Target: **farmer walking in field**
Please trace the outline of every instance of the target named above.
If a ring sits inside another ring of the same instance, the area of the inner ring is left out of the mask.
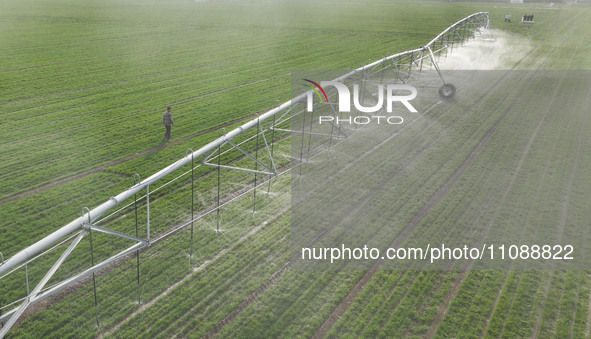
[[[165,126],[166,130],[164,138],[165,142],[166,141],[170,139],[171,131],[171,126],[174,126],[174,123],[171,112],[171,108],[169,105],[164,113],[163,118],[163,123]]]

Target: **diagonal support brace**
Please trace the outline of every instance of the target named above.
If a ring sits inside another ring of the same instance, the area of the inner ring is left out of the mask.
[[[63,253],[29,295],[27,296],[22,304],[12,312],[7,313],[5,316],[12,314],[8,321],[0,331],[0,338],[3,338],[5,335],[29,306],[37,299],[37,296],[57,270],[80,242],[87,233],[87,231],[83,229]]]
[[[224,165],[213,164],[208,162],[209,159],[219,151],[217,149],[210,153],[202,162],[204,165],[223,168],[230,169],[238,170],[252,173],[256,173],[266,175],[272,175],[277,176],[277,173],[273,159],[269,149],[269,146],[265,139],[263,133],[263,137],[265,141],[265,146],[270,155],[273,169],[268,166],[257,159],[241,148],[230,140],[225,140],[224,144],[229,144],[233,148],[239,151],[243,154],[263,167],[269,171],[261,171],[244,168]]]

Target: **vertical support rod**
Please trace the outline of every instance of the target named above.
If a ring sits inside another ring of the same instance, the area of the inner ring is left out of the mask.
[[[29,277],[28,274],[28,264],[25,264],[26,283],[27,294],[27,298],[30,294]]]
[[[422,72],[423,63],[424,55],[424,51],[422,51],[420,55],[420,61],[419,68],[419,72]]]
[[[365,103],[365,99],[366,95],[365,96],[367,89],[366,82],[364,81],[365,75],[365,70],[363,70],[361,75],[359,79],[359,81],[361,84],[360,88],[361,87],[360,91],[361,95],[361,98],[359,99],[362,105]],[[356,131],[358,127],[356,123],[354,127]],[[396,76],[398,76],[396,71],[395,77]],[[357,113],[359,113],[358,110]]]
[[[91,267],[94,267],[94,261],[93,246],[92,235],[91,220],[90,211],[86,206],[82,211],[86,210],[87,211],[88,219],[88,227],[89,237],[91,256]],[[96,288],[96,280],[95,273],[94,271],[92,272],[93,282],[94,301],[95,307],[95,312],[97,327],[100,327],[99,319],[98,314],[98,304]]]
[[[140,265],[139,250],[137,250],[136,253],[136,263],[138,294],[138,305],[142,304],[141,303],[141,295],[140,272]],[[134,196],[134,200],[135,222],[135,226],[136,238],[139,238],[138,223],[137,197],[137,193],[135,193]],[[141,180],[141,179],[138,173],[134,174],[134,185],[139,184]],[[136,175],[137,177],[137,183],[136,180]]]
[[[446,83],[444,79],[434,55],[430,47],[428,45],[424,47],[426,48],[426,49],[429,53],[430,58],[432,63],[441,79],[444,85]]]
[[[257,132],[256,138],[255,155],[255,159],[258,161],[259,138],[259,129],[260,129],[262,133],[262,128],[261,128],[259,119],[257,119],[257,127],[256,134]],[[256,209],[256,201],[257,181],[257,172],[255,172],[254,175],[254,179],[253,200],[253,209],[252,213],[255,213]],[[258,169],[258,162],[255,161],[255,171],[259,170]]]
[[[411,55],[409,65],[408,71],[407,78],[410,78],[412,71],[413,63],[415,59],[414,58],[414,52],[411,52]]]
[[[218,162],[217,183],[217,211],[216,230],[216,234],[219,233],[220,217],[220,182],[221,162],[221,145],[222,144],[218,145]]]
[[[147,185],[146,188],[146,192],[147,210],[147,242],[149,246],[151,241],[150,236],[150,214],[149,195],[149,185]]]
[[[467,38],[468,40],[467,24],[465,23],[464,22],[462,26],[463,28],[462,39],[462,43],[466,42]]]
[[[190,253],[189,257],[192,257],[193,251],[193,247],[194,225],[194,161],[193,150],[191,149],[186,150],[191,152],[191,222],[190,243]]]
[[[335,125],[331,123],[331,130],[330,135],[331,137],[329,138],[328,145],[327,149],[331,150],[330,149],[332,146],[333,137],[332,137],[334,133]],[[343,112],[341,110],[340,114],[339,119],[343,117],[342,116]],[[336,117],[336,113],[333,109],[333,113]],[[357,126],[355,126],[355,129],[357,129]]]
[[[271,148],[271,158],[273,158],[274,152],[274,142],[275,128],[272,129]],[[269,178],[269,183],[267,193],[268,194],[270,193],[270,189],[272,178],[273,177]],[[274,124],[270,125],[274,127],[276,120],[276,115],[274,115],[273,118],[273,123]],[[277,99],[276,103],[278,104],[279,101]]]
[[[306,117],[305,110],[302,111],[303,118],[301,135],[302,141],[301,139],[300,154],[300,159],[299,174],[301,177],[302,173],[303,154],[303,150],[305,135],[304,133],[305,129],[305,123]]]
[[[449,46],[449,32],[444,36],[445,38],[444,46],[445,45]],[[446,47],[445,50],[445,58],[447,58],[448,54],[448,49],[450,48]]]
[[[308,146],[307,153],[308,157],[310,156],[311,144],[312,132],[312,128],[314,123],[314,119],[313,115],[312,115],[310,123],[310,127],[308,137]],[[305,112],[304,113],[305,115]]]

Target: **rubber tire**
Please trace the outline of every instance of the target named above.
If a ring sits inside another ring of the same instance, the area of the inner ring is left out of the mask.
[[[454,85],[450,83],[446,83],[440,87],[439,90],[439,94],[441,98],[446,99],[450,99],[455,95],[456,91],[456,89]]]

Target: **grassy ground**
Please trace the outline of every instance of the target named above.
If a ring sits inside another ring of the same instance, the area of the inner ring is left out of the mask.
[[[501,227],[515,243],[542,223],[558,225],[566,234],[585,225],[590,191],[583,180],[590,161],[584,151],[591,141],[586,135],[589,82],[556,81],[543,88],[527,87],[544,70],[587,70],[591,62],[587,33],[589,7],[565,6],[414,2],[408,3],[374,2],[370,5],[309,2],[187,2],[8,1],[0,4],[0,45],[2,149],[0,156],[0,250],[7,257],[78,216],[82,206],[93,207],[132,184],[133,172],[147,176],[215,137],[220,124],[231,126],[288,98],[291,70],[354,68],[380,57],[422,45],[452,23],[475,11],[491,11],[492,26],[531,40],[531,49],[517,67],[533,71],[508,82],[500,82],[482,99],[464,94],[456,107],[447,107],[412,127],[395,142],[410,145],[440,144],[437,149],[416,147],[390,155],[390,162],[400,165],[412,159],[412,166],[427,171],[410,173],[390,189],[406,193],[399,203],[401,226],[412,225],[422,231],[453,232],[453,225],[478,222],[481,228]],[[141,291],[144,309],[138,312],[133,260],[98,278],[101,328],[96,327],[91,284],[85,284],[12,330],[11,337],[89,337],[101,334],[116,337],[198,337],[204,335],[255,337],[332,336],[336,337],[497,336],[581,337],[589,334],[589,274],[583,271],[474,272],[358,271],[300,272],[289,267],[289,177],[273,182],[271,195],[261,195],[257,214],[245,213],[253,208],[250,196],[223,210],[223,237],[214,234],[215,219],[204,219],[198,224],[194,259],[188,260],[187,230],[142,253]],[[152,212],[156,235],[187,218],[189,190],[186,178],[174,187],[178,194],[157,196]],[[170,104],[176,123],[171,144],[162,145],[161,113]],[[200,180],[201,209],[214,201],[215,177]],[[536,13],[536,25],[504,24],[503,17],[510,10],[516,20],[523,11]],[[10,284],[1,286],[2,300],[25,295]],[[576,104],[581,114],[566,117],[558,114],[562,104]],[[97,238],[105,255],[124,245]],[[132,213],[117,221],[122,228],[132,231]],[[515,224],[523,225],[522,235],[510,233]],[[231,192],[232,174],[224,174]],[[87,248],[81,247],[80,262]],[[540,109],[529,109],[533,101]]]

